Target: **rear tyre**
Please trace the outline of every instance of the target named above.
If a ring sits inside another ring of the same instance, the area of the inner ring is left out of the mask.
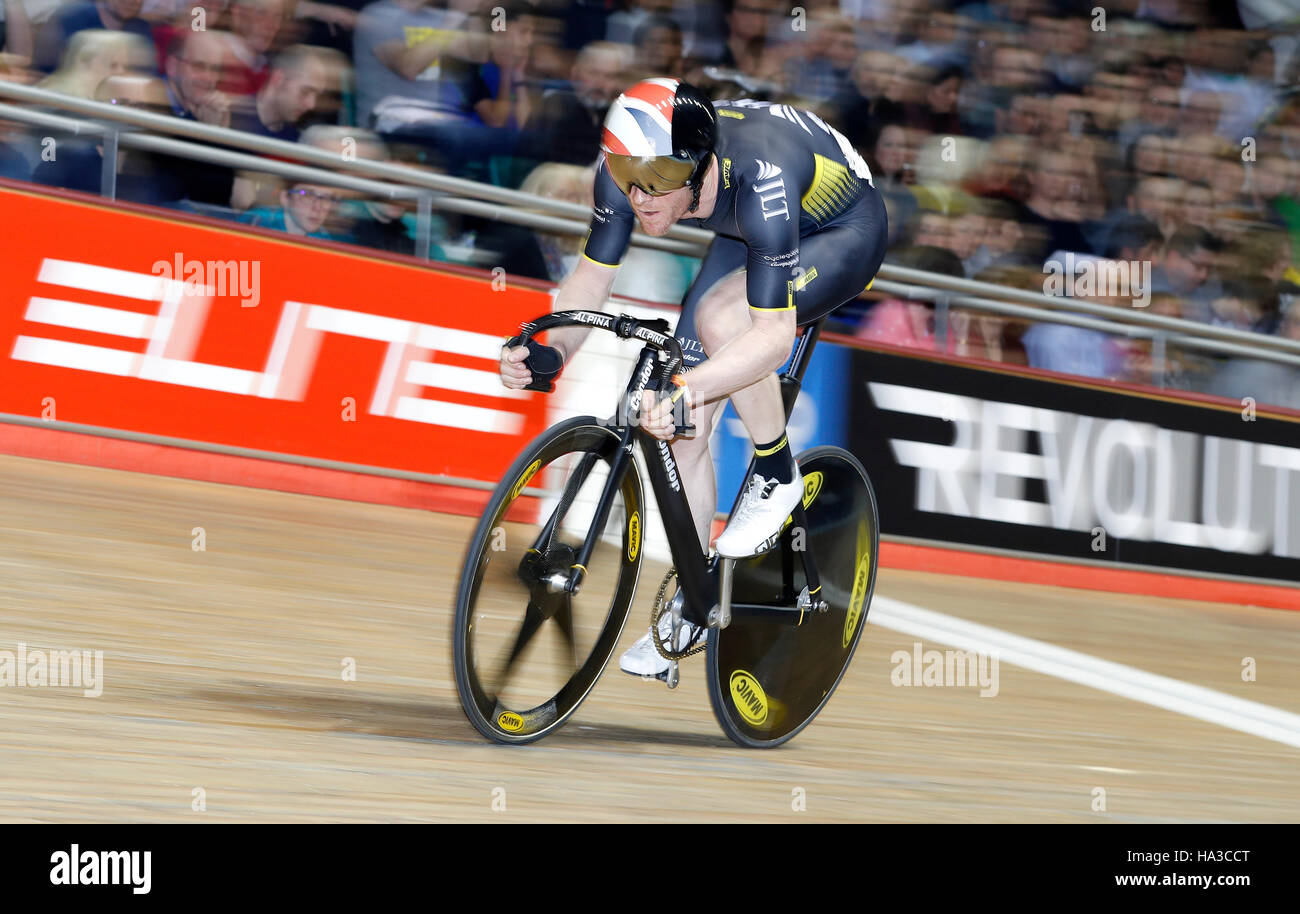
[[[735,615],[728,629],[708,631],[708,690],[714,713],[725,734],[742,747],[771,748],[790,740],[813,720],[829,700],[847,670],[863,632],[876,577],[879,536],[877,507],[873,489],[862,464],[845,450],[833,447],[816,447],[797,459],[805,482],[804,503],[808,529],[798,543],[799,531],[788,528],[779,545],[762,556],[736,564],[732,602],[789,606],[806,584],[798,547],[812,550],[821,579],[823,597],[829,604],[828,612],[811,614],[799,627],[752,616]]]

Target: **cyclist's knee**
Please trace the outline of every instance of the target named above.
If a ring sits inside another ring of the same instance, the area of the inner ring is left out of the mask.
[[[707,353],[715,352],[747,329],[749,325],[748,304],[745,273],[741,271],[730,276],[718,283],[702,300],[696,313],[696,329],[698,338]]]

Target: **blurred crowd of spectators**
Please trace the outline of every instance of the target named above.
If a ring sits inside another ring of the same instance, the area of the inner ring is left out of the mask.
[[[684,77],[714,96],[779,100],[816,110],[863,153],[890,211],[890,263],[1042,292],[1047,262],[1120,260],[1149,264],[1149,282],[1140,295],[1087,294],[1094,303],[1151,312],[1300,341],[1300,5],[1270,0],[1123,0],[1105,5],[1063,0],[805,0],[797,5],[777,0],[173,0],[3,0],[0,78],[374,159],[391,160],[588,205],[604,111],[623,86],[652,74]],[[1192,389],[1300,407],[1300,373],[1279,363],[1216,359],[1173,348],[1157,367],[1148,343],[1081,327],[1016,321],[954,308],[939,329],[930,305],[873,296],[842,311],[839,329],[882,341],[1125,381],[1175,383]],[[119,198],[189,208],[291,232],[410,253],[416,241],[410,204],[368,199],[332,186],[286,183],[265,174],[132,151],[119,153]],[[557,280],[572,266],[580,241],[484,220],[440,215],[431,256]],[[61,140],[56,156],[43,156],[39,137],[12,124],[0,128],[0,175],[98,192],[103,148],[93,140]],[[641,297],[678,300],[699,264],[688,259],[637,250],[619,285]]]

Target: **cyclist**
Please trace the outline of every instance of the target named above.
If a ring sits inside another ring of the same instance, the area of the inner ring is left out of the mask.
[[[785,415],[776,371],[789,357],[797,326],[819,319],[868,288],[882,262],[886,245],[886,213],[867,166],[846,139],[813,113],[784,105],[747,100],[710,102],[697,88],[674,79],[658,78],[638,82],[615,100],[604,122],[601,162],[595,180],[593,218],[578,266],[558,287],[555,310],[600,308],[606,302],[636,221],[647,234],[660,237],[679,221],[716,231],[697,277],[687,293],[675,332],[685,354],[685,369],[677,378],[700,434],[674,441],[673,452],[702,545],[707,551],[717,483],[708,441],[716,414],[730,396],[755,445],[755,470],[715,549],[722,557],[745,558],[769,549],[802,494],[802,481],[785,434]],[[665,677],[668,667],[647,634],[622,656],[620,668],[635,675]],[[640,419],[641,427],[662,441],[674,438],[673,402],[646,392]],[[518,390],[532,381],[523,362],[531,350],[523,346],[503,349],[499,369],[504,385]],[[561,363],[577,351],[590,328],[570,327],[550,331],[550,358]],[[678,651],[698,637],[700,630],[686,622],[674,646]],[[669,640],[671,617],[665,613],[660,635]]]

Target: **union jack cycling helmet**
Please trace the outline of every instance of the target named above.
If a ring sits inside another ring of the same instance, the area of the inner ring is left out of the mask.
[[[611,177],[626,195],[634,185],[649,194],[658,196],[690,185],[698,193],[717,139],[717,117],[711,101],[696,87],[672,78],[653,78],[639,82],[625,91],[613,102],[605,119],[601,145]]]

